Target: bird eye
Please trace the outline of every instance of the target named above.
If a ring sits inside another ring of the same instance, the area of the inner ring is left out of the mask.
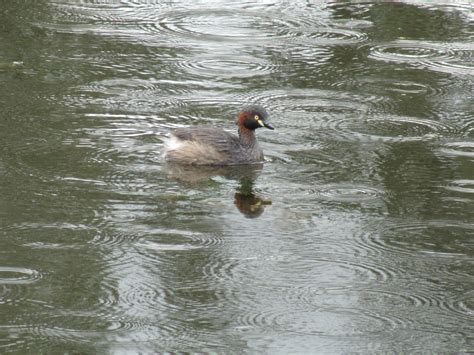
[[[254,116],[255,120],[259,121],[258,120],[260,119],[258,115],[256,115]]]

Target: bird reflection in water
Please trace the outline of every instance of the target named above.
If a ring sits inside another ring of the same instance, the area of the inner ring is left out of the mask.
[[[254,180],[244,178],[240,181],[240,185],[239,189],[235,192],[234,197],[234,204],[242,214],[246,217],[251,218],[255,218],[260,216],[264,211],[265,205],[271,205],[272,201],[264,199],[257,195],[253,192],[253,188]]]
[[[262,198],[254,192],[254,183],[263,168],[263,165],[227,166],[218,167],[202,166],[198,167],[192,166],[187,166],[175,164],[167,164],[167,169],[170,178],[184,183],[193,184],[199,184],[207,182],[213,177],[217,176],[221,176],[227,179],[239,181],[240,184],[234,195],[234,204],[243,215],[248,218],[256,218],[263,214],[265,207],[272,204],[271,200]]]

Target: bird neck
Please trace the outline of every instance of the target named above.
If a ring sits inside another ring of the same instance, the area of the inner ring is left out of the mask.
[[[251,130],[243,126],[239,126],[238,133],[240,142],[243,146],[250,147],[250,148],[257,145],[257,142],[254,130]]]

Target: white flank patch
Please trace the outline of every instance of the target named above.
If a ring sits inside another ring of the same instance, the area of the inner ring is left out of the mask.
[[[183,141],[179,139],[176,136],[172,135],[168,136],[170,137],[163,138],[164,147],[164,151],[163,155],[165,155],[167,151],[180,149],[183,145]]]
[[[175,136],[173,135],[172,135],[166,140],[165,145],[165,147],[170,150],[173,150],[181,148],[183,145],[183,141]]]

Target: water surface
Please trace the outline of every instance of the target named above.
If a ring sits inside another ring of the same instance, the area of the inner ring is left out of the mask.
[[[474,352],[474,100],[474,10],[469,2],[426,4],[422,2],[255,2],[56,1],[5,2],[0,13],[0,238],[0,353],[97,353],[204,352],[233,353]],[[249,102],[267,107],[276,130],[257,131],[267,161],[263,168],[227,169],[172,167],[163,163],[161,139],[173,128],[209,124],[233,131],[237,109]]]

